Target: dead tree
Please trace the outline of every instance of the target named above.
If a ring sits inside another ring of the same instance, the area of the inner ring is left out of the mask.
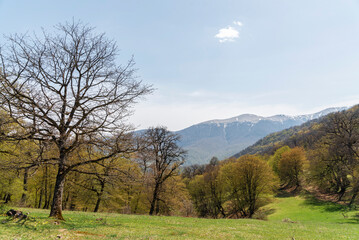
[[[0,50],[0,75],[1,101],[0,108],[9,113],[11,118],[23,129],[19,132],[11,132],[9,137],[21,139],[32,139],[51,142],[56,146],[56,154],[47,161],[57,166],[57,173],[50,216],[63,220],[61,207],[66,176],[72,170],[82,165],[97,162],[114,156],[119,153],[132,150],[132,146],[121,144],[123,140],[128,138],[128,125],[124,123],[124,119],[131,113],[130,109],[140,97],[151,92],[151,87],[145,85],[134,76],[134,63],[132,59],[124,66],[117,64],[118,49],[115,43],[107,39],[104,34],[96,34],[92,28],[79,22],[60,24],[56,26],[54,33],[43,31],[42,37],[21,35],[14,35],[7,38],[7,44]],[[94,147],[106,145],[108,150],[102,157],[77,160],[69,157],[84,144]]]

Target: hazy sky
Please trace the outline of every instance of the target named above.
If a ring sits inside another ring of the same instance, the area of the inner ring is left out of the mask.
[[[266,116],[282,113],[292,115],[315,112],[331,106],[345,106],[359,103],[359,0],[323,1],[316,0],[240,1],[220,0],[216,1],[204,0],[161,0],[73,1],[36,1],[0,0],[0,13],[1,33],[6,34],[21,32],[39,32],[41,27],[50,28],[60,22],[79,20],[94,26],[99,33],[105,32],[109,38],[116,40],[121,50],[120,61],[124,62],[133,54],[136,60],[137,74],[144,83],[153,84],[157,91],[134,107],[135,112],[129,121],[141,128],[159,125],[168,126],[170,130],[177,130],[205,120],[232,117],[246,112]]]

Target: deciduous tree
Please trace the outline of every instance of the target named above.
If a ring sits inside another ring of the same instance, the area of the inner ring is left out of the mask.
[[[258,209],[267,203],[268,196],[272,191],[275,184],[275,179],[272,171],[266,162],[257,156],[251,155],[244,155],[235,161],[225,164],[221,169],[221,178],[224,183],[228,195],[227,198],[230,203],[227,210],[229,216],[236,217],[246,217],[251,218]]]
[[[129,129],[123,120],[131,113],[130,109],[140,97],[150,92],[151,88],[138,81],[135,76],[134,62],[131,58],[126,65],[117,64],[118,49],[115,42],[108,40],[104,34],[96,34],[93,28],[78,22],[57,25],[54,32],[48,32],[44,31],[42,37],[22,35],[14,35],[7,38],[7,44],[2,47],[0,53],[0,85],[1,109],[9,113],[11,117],[22,129],[21,135],[11,132],[8,137],[20,139],[32,139],[51,142],[56,146],[56,155],[47,161],[57,166],[57,174],[50,216],[55,218],[62,219],[62,207],[63,191],[66,177],[69,172],[84,164],[95,163],[114,156],[119,153],[129,151],[133,147],[122,143],[130,137],[126,134]],[[69,157],[82,145],[97,147],[107,146],[107,153],[98,158],[93,158],[77,160]]]
[[[151,182],[152,194],[150,202],[150,209],[149,214],[152,215],[155,211],[157,215],[159,211],[160,192],[161,193],[163,184],[171,177],[178,174],[178,168],[184,163],[186,151],[179,147],[178,143],[180,136],[167,130],[165,127],[155,127],[153,128],[149,128],[143,135],[143,148],[140,153],[140,158],[142,161],[144,170],[145,169],[149,171],[144,174],[150,174],[151,178]]]
[[[289,187],[295,186],[296,187],[300,186],[300,177],[304,170],[304,166],[306,161],[306,158],[304,149],[299,147],[296,147],[292,149],[283,153],[279,161],[278,168],[279,177],[281,181],[281,182],[284,186]]]

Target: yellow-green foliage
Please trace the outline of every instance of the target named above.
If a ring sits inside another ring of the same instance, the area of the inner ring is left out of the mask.
[[[204,174],[195,176],[188,184],[188,188],[199,217],[210,217],[214,218],[223,217],[237,218],[242,217],[252,217],[255,212],[262,206],[268,203],[268,198],[277,182],[271,169],[265,160],[260,156],[246,155],[239,158],[225,161],[216,166],[210,164],[207,166]]]
[[[290,149],[290,147],[286,146],[284,146],[280,148],[276,150],[276,151],[269,159],[268,163],[272,168],[274,172],[278,175],[279,174],[278,169],[278,165],[280,160],[283,153],[289,151]]]
[[[97,164],[90,164],[80,167],[69,173],[65,184],[63,204],[64,209],[88,211],[94,211],[101,189],[100,181],[104,182],[105,186],[100,198],[99,211],[142,214],[149,213],[149,200],[151,193],[151,185],[137,162],[130,156],[121,156],[102,161]],[[0,185],[0,198],[11,202],[11,204],[31,207],[50,208],[52,199],[55,179],[57,169],[51,163],[51,159],[56,159],[55,146],[51,145],[41,146],[35,141],[24,141],[20,142],[1,142],[0,147],[1,152]],[[175,175],[166,182],[161,191],[161,209],[160,214],[171,215],[193,215],[191,201],[186,187],[179,175]],[[78,162],[95,155],[99,157],[101,153],[87,148],[80,148],[70,154],[71,162]],[[28,175],[26,187],[23,183],[26,169],[28,167]]]
[[[192,198],[193,203],[197,211],[198,216],[203,217],[209,217],[216,218],[220,216],[223,217],[226,215],[223,208],[223,205],[226,200],[225,196],[226,194],[223,188],[223,181],[218,177],[219,173],[220,166],[209,166],[204,174],[195,176],[195,178],[190,181],[188,185],[188,188]]]
[[[275,178],[270,168],[266,162],[257,156],[253,155],[244,155],[234,162],[230,162],[222,166],[220,174],[220,178],[228,195],[227,211],[231,216],[240,217],[250,217],[261,207],[268,203],[268,195],[272,193],[273,188],[275,184]]]
[[[288,151],[284,152],[279,160],[278,167],[278,171],[280,179],[282,184],[284,184],[288,186],[299,186],[300,184],[300,177],[303,173],[306,162],[306,158],[304,149],[299,147],[294,147],[296,148],[291,149]]]

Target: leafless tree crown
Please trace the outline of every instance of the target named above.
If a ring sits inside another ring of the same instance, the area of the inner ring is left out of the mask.
[[[50,33],[43,31],[42,37],[22,35],[14,35],[7,38],[7,44],[1,48],[0,55],[1,70],[0,75],[1,98],[2,102],[1,108],[10,113],[11,117],[24,127],[32,138],[45,139],[52,139],[58,141],[73,139],[72,143],[67,142],[69,148],[76,143],[76,139],[89,137],[92,133],[103,134],[111,133],[123,128],[123,120],[130,112],[132,106],[140,96],[151,92],[151,88],[138,81],[134,75],[134,62],[131,58],[125,66],[116,64],[116,58],[118,51],[116,44],[108,39],[102,34],[98,35],[94,34],[94,29],[79,23],[68,23],[56,26],[56,33]]]

